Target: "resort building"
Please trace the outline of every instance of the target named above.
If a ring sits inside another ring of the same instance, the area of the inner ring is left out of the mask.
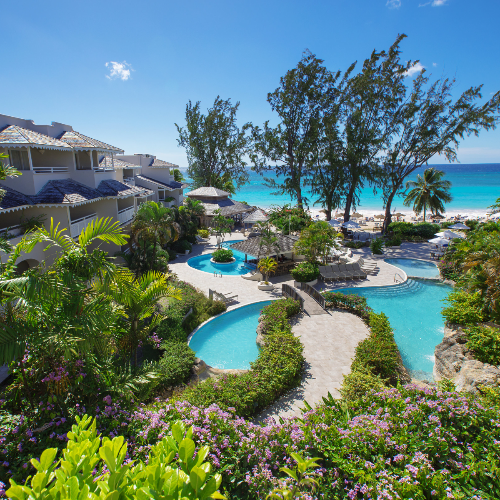
[[[214,211],[220,209],[222,215],[241,223],[243,221],[244,215],[254,211],[255,208],[229,198],[230,193],[213,187],[202,187],[185,194],[190,198],[201,201],[205,208],[205,214],[201,219],[201,225],[210,226]]]
[[[59,229],[64,229],[75,239],[91,220],[111,217],[127,229],[140,203],[149,200],[159,201],[168,206],[183,203],[183,185],[174,181],[169,169],[176,166],[158,159],[152,155],[123,155],[123,150],[75,131],[71,126],[54,122],[50,125],[36,125],[33,121],[0,115],[0,152],[8,156],[3,161],[18,169],[22,175],[0,180],[0,188],[3,192],[0,202],[0,234],[6,235],[12,247],[18,243],[26,229],[35,221],[42,221],[47,228],[52,218]],[[54,248],[45,252],[40,244],[30,254],[19,260],[19,267],[21,271],[45,261],[50,264],[55,253]],[[111,244],[102,248],[112,254],[121,249]],[[1,258],[4,262],[8,255],[1,253]]]

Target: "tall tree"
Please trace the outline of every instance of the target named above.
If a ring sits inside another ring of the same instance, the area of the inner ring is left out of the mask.
[[[188,174],[192,181],[192,187],[212,186],[222,189],[219,185],[225,174],[239,187],[248,181],[248,174],[245,168],[246,164],[244,158],[250,151],[251,139],[246,132],[251,126],[248,122],[240,129],[236,123],[236,114],[240,103],[238,102],[232,107],[230,99],[224,100],[218,96],[206,115],[202,114],[199,100],[194,106],[190,100],[186,106],[186,129],[175,124],[179,133],[178,145],[186,149],[188,161]]]
[[[449,162],[457,161],[457,150],[461,139],[472,134],[478,136],[480,131],[494,129],[499,119],[498,113],[500,108],[500,92],[495,93],[492,98],[482,105],[476,103],[481,99],[481,86],[469,87],[454,103],[451,94],[456,80],[442,78],[429,85],[429,79],[424,70],[414,79],[411,91],[396,113],[397,131],[393,136],[384,159],[384,194],[386,209],[383,231],[385,232],[391,221],[391,206],[395,196],[404,193],[403,184],[406,178],[417,169],[425,165],[436,155],[444,155]]]
[[[412,63],[400,64],[400,43],[406,36],[400,34],[388,51],[378,52],[374,50],[369,58],[365,60],[361,72],[350,77],[345,86],[333,94],[334,104],[331,108],[331,115],[326,117],[329,123],[329,130],[326,138],[328,145],[328,164],[334,167],[341,164],[343,168],[342,178],[344,185],[342,200],[345,204],[344,221],[349,220],[351,209],[358,204],[361,191],[366,184],[377,188],[381,183],[381,170],[379,166],[379,158],[395,131],[396,126],[395,115],[405,95],[404,74]],[[347,74],[355,68],[353,64]]]
[[[405,184],[407,189],[411,189],[404,201],[404,206],[409,206],[413,205],[414,212],[418,215],[423,211],[423,220],[425,221],[427,210],[431,210],[432,214],[444,212],[444,203],[449,203],[452,199],[449,190],[451,187],[451,181],[443,180],[444,172],[433,168],[425,169],[423,176],[417,175],[417,181],[409,181]]]
[[[280,123],[273,129],[266,120],[262,129],[255,127],[253,133],[255,144],[255,151],[252,157],[256,171],[262,172],[273,170],[279,179],[264,178],[267,185],[275,189],[275,194],[287,194],[297,201],[298,206],[302,209],[306,200],[303,195],[302,190],[316,162],[317,147],[322,134],[322,120],[325,110],[327,93],[335,78],[323,65],[323,61],[307,50],[295,69],[288,71],[280,80],[280,86],[273,92],[268,94],[267,100],[280,119]]]

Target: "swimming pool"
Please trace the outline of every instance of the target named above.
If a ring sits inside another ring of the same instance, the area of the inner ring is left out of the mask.
[[[223,369],[250,369],[250,362],[255,361],[259,353],[259,349],[256,340],[256,332],[258,321],[261,309],[272,302],[270,301],[262,301],[238,308],[220,315],[199,328],[190,339],[189,345],[195,351],[197,356],[207,363],[211,367]]]
[[[424,260],[405,258],[386,258],[384,261],[401,269],[406,273],[408,277],[433,278],[439,278],[440,276],[438,267],[434,263],[425,261]]]
[[[189,266],[201,271],[211,273],[217,272],[226,275],[243,275],[255,268],[250,267],[245,264],[245,254],[236,250],[233,250],[233,256],[236,260],[230,264],[219,264],[211,262],[211,254],[207,254],[190,258],[187,262]],[[224,242],[221,246],[224,248],[228,248],[229,246],[243,240],[232,240]]]
[[[403,362],[413,378],[421,380],[433,380],[434,352],[436,345],[442,341],[444,332],[444,321],[441,314],[444,299],[452,289],[451,286],[428,280],[410,279],[404,283],[392,286],[351,288],[336,290],[345,293],[355,294],[366,297],[368,305],[378,313],[383,312],[387,315],[394,331],[394,337],[402,356]]]

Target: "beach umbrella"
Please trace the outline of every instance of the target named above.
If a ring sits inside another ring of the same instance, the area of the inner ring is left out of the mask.
[[[375,215],[374,218],[377,219],[384,219],[385,217],[384,215],[380,214],[379,215]]]
[[[337,227],[341,225],[342,224],[338,221],[334,219],[333,219],[329,221],[328,220],[328,224],[334,227]]]
[[[356,212],[352,214],[351,217],[356,218],[364,217],[363,216],[363,215],[359,213]]]
[[[470,228],[464,224],[462,223],[459,223],[449,226],[449,229],[464,230],[469,230]]]
[[[406,215],[402,213],[397,212],[399,213],[395,213],[391,215],[393,216],[398,217],[403,217]]]
[[[264,222],[268,220],[268,216],[261,210],[257,210],[247,215],[243,220],[244,223],[251,223]]]
[[[346,228],[360,228],[360,225],[357,223],[353,221],[349,220],[349,221],[343,223],[342,226]]]
[[[430,244],[431,243],[440,246],[446,246],[450,243],[449,239],[444,238],[440,237],[436,237],[438,238],[435,238],[428,240]]]
[[[458,238],[462,238],[465,236],[464,235],[447,230],[437,233],[435,236],[450,239]]]

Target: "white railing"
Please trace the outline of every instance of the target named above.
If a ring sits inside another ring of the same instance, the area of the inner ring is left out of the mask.
[[[122,180],[127,184],[133,186],[135,186],[135,178],[131,177],[122,178],[124,179]]]
[[[19,225],[14,225],[16,226],[11,226],[6,228],[0,229],[0,236],[5,236],[8,238],[6,239],[10,239],[20,236],[24,233],[23,228]]]
[[[68,172],[68,167],[60,166],[62,167],[33,167],[33,169],[34,173],[39,174],[47,174],[60,173],[64,173]]]
[[[129,221],[133,218],[134,214],[134,208],[133,206],[128,208],[120,210],[118,213],[118,221],[119,221],[121,225]]]
[[[111,167],[95,167],[93,168],[94,172],[99,173],[111,171],[113,171],[115,170]]]
[[[97,219],[97,214],[96,213],[77,219],[71,221],[70,226],[70,233],[72,238],[78,237],[82,231],[86,228],[88,224]]]

